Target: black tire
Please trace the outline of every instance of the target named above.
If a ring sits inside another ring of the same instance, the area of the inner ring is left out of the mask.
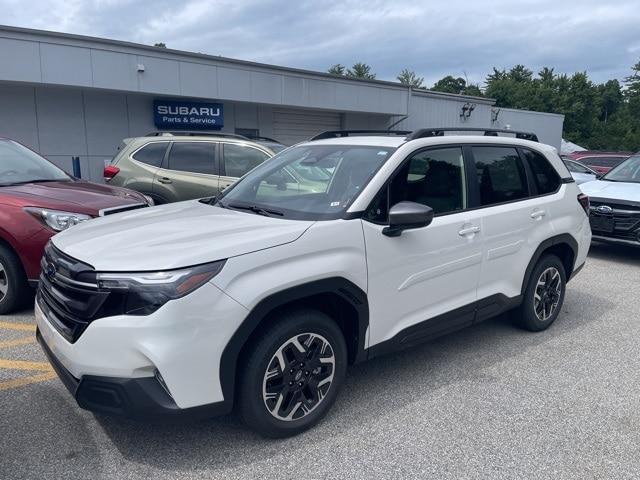
[[[25,305],[27,299],[30,292],[30,288],[27,281],[22,265],[18,257],[11,249],[4,245],[0,244],[0,314],[8,314]]]
[[[557,256],[548,253],[540,259],[533,270],[528,283],[521,306],[516,310],[517,320],[523,328],[535,332],[545,330],[556,320],[562,308],[566,290],[566,275],[563,263]]]
[[[307,430],[323,418],[334,402],[345,377],[348,359],[346,343],[341,330],[330,317],[316,310],[302,309],[284,313],[266,328],[250,347],[239,378],[238,398],[239,412],[245,424],[263,436],[277,438],[292,436]],[[302,352],[290,341],[296,338],[306,352]],[[282,358],[286,368],[282,368],[277,352],[282,352]],[[331,375],[329,368],[332,354],[334,362]],[[293,416],[288,420],[282,419],[287,413]],[[271,377],[266,377],[269,370]]]

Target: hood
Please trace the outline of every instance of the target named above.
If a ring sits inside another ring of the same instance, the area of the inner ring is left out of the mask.
[[[122,188],[88,182],[79,180],[80,181],[58,181],[39,183],[30,183],[13,186],[0,187],[0,196],[10,197],[14,203],[18,203],[22,206],[31,206],[70,211],[97,216],[100,210],[141,202],[146,203],[145,197],[136,192]]]
[[[89,221],[73,227],[53,237],[53,244],[67,254],[94,267],[97,271],[152,271],[186,267],[228,258],[292,242],[301,236],[314,222],[308,221],[288,220],[221,208],[192,200],[126,212]]]
[[[633,202],[640,202],[640,183],[613,182],[607,181],[597,180],[590,182],[584,183],[580,185],[580,189],[587,195],[594,198],[613,200],[621,200]]]

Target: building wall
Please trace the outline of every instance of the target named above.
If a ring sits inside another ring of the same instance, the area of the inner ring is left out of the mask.
[[[501,108],[494,108],[497,112],[497,121],[491,123],[494,128],[507,128],[536,133],[540,142],[550,145],[556,148],[560,151],[562,138],[564,115],[540,112]]]
[[[406,107],[408,90],[400,85],[387,82],[374,82],[350,80],[321,73],[308,72],[205,55],[87,37],[6,27],[0,27],[0,81],[23,82],[105,89],[146,94],[246,102],[305,108],[326,109],[391,114],[404,114]]]
[[[152,107],[155,96],[58,86],[29,86],[0,82],[0,136],[14,139],[34,149],[67,171],[72,172],[72,156],[80,156],[82,178],[101,182],[104,164],[114,156],[123,138],[145,135],[157,130],[154,124]],[[233,133],[236,128],[257,129],[262,136],[274,137],[274,117],[278,110],[271,106],[239,102],[224,102],[224,127],[222,131]],[[352,128],[373,128],[373,122],[367,115],[333,114],[349,118]],[[319,131],[303,129],[287,136],[288,144],[304,140]],[[317,116],[317,110],[299,109],[302,118]],[[379,128],[385,128],[389,116],[377,115],[371,118],[380,119]],[[341,121],[335,128],[344,128]]]
[[[422,94],[415,91],[411,98],[408,110],[409,114],[407,119],[398,124],[398,129],[409,130],[432,127],[486,127],[490,125],[491,106],[490,102],[482,102],[471,99],[457,99],[450,97],[439,98]],[[464,104],[475,105],[474,109],[469,117],[463,119],[460,115]]]

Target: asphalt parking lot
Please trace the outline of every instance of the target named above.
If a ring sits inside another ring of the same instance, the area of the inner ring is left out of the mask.
[[[511,478],[640,478],[640,250],[595,245],[583,272],[569,285],[563,316],[546,332],[532,334],[513,327],[503,316],[412,350],[353,367],[334,409],[318,427],[296,438],[278,441],[265,440],[246,430],[234,416],[187,424],[145,424],[98,416],[79,409],[50,368],[35,341],[32,311],[0,319],[0,478],[146,478],[441,478]]]

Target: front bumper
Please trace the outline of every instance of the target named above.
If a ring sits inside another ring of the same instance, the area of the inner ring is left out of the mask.
[[[135,417],[163,414],[172,414],[196,408],[210,411],[216,414],[228,412],[233,407],[223,394],[220,372],[221,355],[230,339],[247,314],[244,308],[209,282],[186,297],[169,302],[149,316],[134,316],[120,315],[93,320],[74,344],[67,341],[50,322],[37,302],[34,309],[38,331],[38,339],[61,379],[83,408]]]
[[[592,237],[592,241],[597,242],[613,244],[620,245],[624,245],[636,247],[640,247],[640,240],[636,241],[601,235],[594,233]]]
[[[126,378],[95,376],[90,375],[84,376],[79,380],[74,377],[55,356],[44,341],[38,329],[36,335],[37,340],[58,376],[69,392],[74,396],[80,407],[95,412],[122,416],[138,419],[153,419],[163,417],[179,416],[181,418],[205,418],[229,413],[230,409],[224,401],[202,406],[185,409],[180,409],[172,398],[166,391],[158,379],[154,377],[132,378]]]

